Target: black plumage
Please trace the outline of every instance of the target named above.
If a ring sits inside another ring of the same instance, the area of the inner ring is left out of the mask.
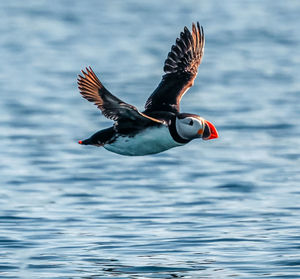
[[[181,99],[185,92],[192,86],[204,53],[205,39],[202,26],[197,23],[197,28],[193,22],[191,34],[186,26],[183,33],[182,31],[179,38],[176,39],[176,43],[172,47],[165,62],[164,67],[165,74],[162,78],[162,80],[158,86],[146,102],[145,107],[145,113],[152,111],[163,110],[178,113],[180,109],[179,107]]]

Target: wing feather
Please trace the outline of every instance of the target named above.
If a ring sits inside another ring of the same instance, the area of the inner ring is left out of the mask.
[[[152,122],[163,123],[163,121],[150,117],[138,111],[137,108],[131,105],[124,102],[109,92],[103,85],[90,67],[85,69],[87,71],[82,70],[82,75],[78,75],[78,86],[80,93],[83,97],[89,101],[94,103],[102,112],[104,116],[110,119],[115,121],[122,120],[141,120],[136,125],[142,124],[142,126],[147,123]]]
[[[149,111],[153,111],[162,110],[174,112],[179,112],[179,107],[181,99],[185,92],[192,86],[197,74],[198,68],[203,58],[205,42],[203,27],[198,24],[192,24],[192,32],[189,31],[187,27],[185,27],[183,32],[181,32],[179,38],[177,38],[175,43],[171,48],[164,65],[164,70],[165,74],[163,77],[161,82],[156,89],[148,99],[145,105],[146,112]]]

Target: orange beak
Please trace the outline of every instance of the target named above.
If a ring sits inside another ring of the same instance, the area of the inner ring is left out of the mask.
[[[218,138],[218,133],[214,125],[210,122],[206,120],[205,119],[205,123],[209,128],[210,132],[210,136],[205,138],[202,139],[204,140],[208,140]]]

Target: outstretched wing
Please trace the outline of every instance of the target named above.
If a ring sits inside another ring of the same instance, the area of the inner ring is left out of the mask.
[[[146,111],[159,111],[159,110],[175,112],[179,112],[180,101],[185,92],[192,86],[204,53],[205,38],[204,35],[203,28],[197,21],[197,27],[193,22],[192,27],[192,34],[186,26],[183,32],[181,32],[180,37],[176,39],[176,43],[172,46],[164,65],[164,72],[166,73],[163,77],[159,85],[146,102],[145,107]]]
[[[160,123],[164,123],[161,121],[150,117],[138,111],[137,108],[131,105],[124,102],[113,95],[106,89],[97,77],[90,66],[89,68],[86,68],[86,72],[82,70],[83,76],[79,75],[78,78],[78,87],[80,92],[83,97],[89,101],[94,103],[102,112],[104,116],[112,120],[117,121],[122,119],[135,120],[142,120],[143,122],[152,121]]]

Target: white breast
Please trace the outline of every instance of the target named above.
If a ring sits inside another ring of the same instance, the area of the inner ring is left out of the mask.
[[[137,134],[133,137],[127,137],[119,136],[113,143],[104,145],[104,147],[108,150],[119,154],[131,156],[137,156],[158,153],[169,149],[178,146],[185,145],[180,143],[175,142],[170,134],[168,127],[163,125],[164,126],[149,128]]]

